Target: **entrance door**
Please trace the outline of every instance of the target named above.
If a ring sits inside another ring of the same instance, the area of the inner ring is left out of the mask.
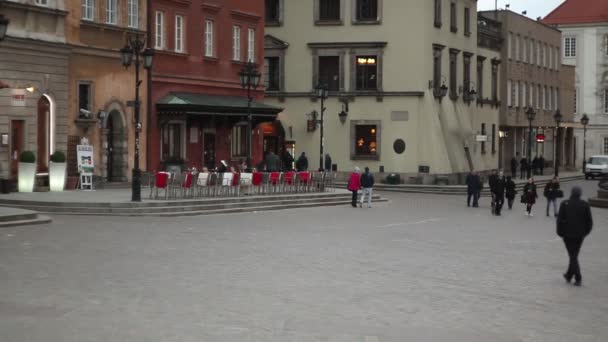
[[[215,144],[215,133],[203,133],[203,165],[207,167],[209,170],[214,169],[216,165],[215,161],[216,157]]]
[[[114,149],[114,127],[113,118],[109,118],[107,121],[107,180],[112,181],[114,177],[113,171]]]
[[[11,142],[10,149],[11,153],[10,160],[11,158],[10,170],[10,178],[13,179],[17,178],[18,170],[18,164],[20,155],[23,151],[24,137],[24,130],[25,124],[23,120],[11,120]]]
[[[274,136],[265,136],[263,141],[264,147],[264,152],[270,152],[270,151],[277,155],[279,154],[278,145],[278,137]]]
[[[37,159],[36,157],[37,165],[37,171],[40,173],[44,173],[48,172],[49,146],[49,126],[50,104],[47,98],[43,96],[38,102],[37,114]]]

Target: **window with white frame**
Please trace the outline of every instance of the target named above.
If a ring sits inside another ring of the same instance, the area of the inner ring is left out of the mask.
[[[603,42],[604,46],[603,47],[604,55],[607,56],[608,56],[608,34],[607,34],[603,36],[605,37],[604,38]]]
[[[555,88],[554,91],[555,91],[554,100],[554,109],[559,109],[559,102],[560,92],[559,88]]]
[[[179,53],[184,52],[184,20],[183,16],[179,15],[175,15],[175,52]]]
[[[246,157],[247,153],[247,125],[237,125],[233,127],[231,137],[231,157],[234,158]]]
[[[236,61],[240,61],[241,59],[241,28],[242,27],[234,25],[236,26],[233,26],[233,60]]]
[[[539,41],[536,47],[536,64],[539,66],[541,66],[542,50],[542,43]]]
[[[161,152],[162,160],[172,160],[181,159],[185,158],[186,132],[185,122],[171,122],[161,127]]]
[[[512,84],[511,80],[508,80],[507,83],[507,95],[508,93],[507,100],[507,106],[510,107],[513,105],[514,99],[514,95],[513,91]]]
[[[608,153],[608,137],[604,137],[603,140],[603,153],[601,154],[607,155]]]
[[[512,32],[509,32],[508,39],[508,58],[511,59],[512,59],[514,54],[515,54],[515,44],[513,34]]]
[[[526,63],[528,62],[528,50],[527,52],[528,46],[528,38],[524,36],[522,50],[523,58],[523,62]]]
[[[554,92],[553,87],[549,87],[549,90],[547,94],[547,108],[548,110],[552,110],[553,109],[552,104],[553,106],[553,98]]]
[[[214,22],[211,20],[206,20],[205,23],[205,56],[208,57],[213,57],[214,55]]]
[[[248,29],[248,58],[247,58],[249,62],[255,62],[255,29]]]
[[[537,109],[541,109],[542,100],[542,96],[541,92],[542,86],[539,84],[537,88],[537,94],[536,107]]]
[[[127,4],[128,16],[127,14],[128,20],[128,27],[133,28],[138,28],[139,26],[139,0],[128,0]]]
[[[90,21],[94,20],[95,2],[95,0],[82,0],[82,9],[81,18],[84,20],[90,20]]]
[[[527,107],[528,105],[527,87],[527,82],[523,82],[522,87],[522,107]]]
[[[535,105],[536,96],[535,98],[535,91],[536,87],[535,84],[531,83],[529,89],[529,107],[533,108],[537,107]]]
[[[564,57],[568,58],[569,57],[576,57],[576,37],[565,37],[564,40]]]
[[[36,4],[43,6],[48,6],[48,0],[36,0],[36,2],[35,0]]]
[[[549,67],[549,57],[550,51],[546,43],[544,46],[544,59],[543,66],[545,67]]]
[[[155,48],[160,50],[164,49],[165,45],[164,42],[164,12],[160,11],[156,11],[155,16]]]
[[[519,107],[520,102],[519,101],[519,80],[518,82],[514,82],[514,100],[513,102],[515,107]]]
[[[518,35],[516,36],[515,47],[515,57],[514,55],[515,60],[521,60],[521,39],[520,35]]]
[[[608,114],[608,89],[607,87],[604,91],[604,114]]]
[[[109,24],[117,24],[117,11],[118,11],[117,7],[118,0],[106,0],[106,23]]]

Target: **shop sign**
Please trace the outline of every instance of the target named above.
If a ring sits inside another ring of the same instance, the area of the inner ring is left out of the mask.
[[[77,145],[77,151],[78,171],[85,173],[93,173],[94,169],[94,147],[91,145]]]
[[[479,142],[487,142],[487,137],[488,139],[487,135],[476,135],[476,141]]]
[[[12,101],[12,106],[15,107],[25,107],[26,105],[26,96],[25,89],[12,89],[11,93]]]
[[[545,135],[543,134],[537,134],[536,137],[536,141],[539,143],[543,143],[545,140]]]

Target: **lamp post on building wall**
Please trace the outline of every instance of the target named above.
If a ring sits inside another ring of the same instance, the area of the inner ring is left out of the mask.
[[[319,170],[320,171],[324,170],[323,160],[324,146],[324,112],[326,109],[324,105],[325,100],[328,98],[328,86],[322,83],[319,83],[316,88],[317,96],[321,101],[320,121],[319,119],[320,127],[320,154],[319,159],[320,163]]]
[[[243,68],[239,73],[242,88],[247,90],[247,97],[248,101],[247,108],[247,155],[247,171],[251,171],[252,145],[252,119],[251,106],[253,99],[251,91],[257,89],[260,83],[261,75],[257,68],[257,65],[250,60]]]
[[[554,176],[557,177],[559,176],[559,172],[560,144],[560,134],[559,130],[560,128],[560,124],[562,120],[562,115],[559,109],[555,112],[554,117],[554,119],[556,123],[556,149],[555,154],[556,152],[555,161]]]
[[[585,173],[586,169],[586,138],[587,126],[589,123],[589,117],[585,114],[584,113],[580,120],[581,124],[582,124],[584,129],[583,148],[583,173]]]
[[[120,50],[122,63],[125,68],[129,68],[133,63],[135,68],[135,99],[133,103],[134,111],[135,133],[134,163],[132,173],[132,201],[137,202],[141,201],[141,171],[139,166],[140,150],[140,145],[139,136],[142,126],[140,119],[140,111],[141,105],[139,93],[139,88],[142,82],[140,79],[140,67],[143,63],[144,69],[151,70],[154,52],[151,48],[145,48],[145,42],[140,39],[139,35],[136,35],[134,40],[129,36],[125,47]]]
[[[535,110],[531,107],[528,107],[527,111],[526,112],[527,118],[529,122],[529,126],[527,150],[527,178],[529,179],[531,176],[532,163],[531,159],[532,147],[533,132],[532,131],[532,122],[534,121],[536,114]]]
[[[0,41],[1,41],[5,38],[8,26],[8,25],[10,22],[10,20],[2,15],[0,13]]]

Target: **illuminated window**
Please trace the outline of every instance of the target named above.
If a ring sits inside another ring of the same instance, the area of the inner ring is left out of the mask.
[[[378,130],[377,125],[355,125],[355,156],[377,156],[378,152],[378,140],[377,142]]]
[[[356,90],[377,90],[377,56],[356,56]]]

